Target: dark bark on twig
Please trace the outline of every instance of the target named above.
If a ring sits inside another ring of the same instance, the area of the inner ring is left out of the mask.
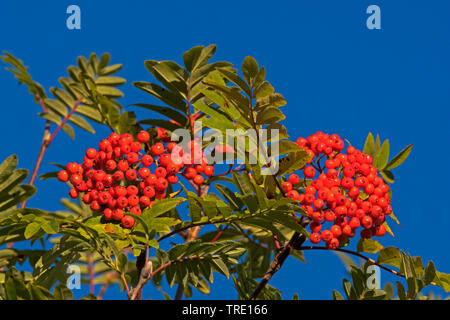
[[[289,241],[280,249],[275,257],[266,273],[254,291],[249,300],[255,300],[276,272],[279,270],[294,248],[301,246],[306,239],[304,235],[302,235],[297,232],[295,232]]]

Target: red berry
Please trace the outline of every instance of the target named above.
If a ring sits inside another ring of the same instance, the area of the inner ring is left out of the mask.
[[[287,193],[293,189],[292,184],[289,182],[284,182],[281,187],[283,191],[283,192]]]
[[[57,177],[59,181],[63,182],[67,182],[69,178],[69,175],[67,171],[65,170],[61,170],[63,171],[59,171]]]
[[[148,207],[149,206],[151,201],[149,197],[145,196],[141,196],[139,200],[140,204],[145,207]]]
[[[124,172],[128,170],[129,166],[128,162],[125,160],[120,160],[118,163],[118,169]]]
[[[150,134],[146,131],[143,130],[141,131],[137,134],[137,140],[142,143],[144,143],[148,142],[150,138]]]
[[[214,175],[214,167],[212,166],[207,166],[204,168],[204,172],[205,176],[210,177]]]
[[[124,176],[124,173],[121,171],[116,171],[115,173],[114,171],[113,178],[115,181],[119,181],[123,180]]]
[[[97,155],[97,150],[93,148],[88,148],[90,149],[87,149],[86,153],[86,157],[90,159],[95,159]]]
[[[330,249],[334,249],[338,248],[339,244],[339,240],[337,238],[333,238],[328,242],[327,243],[327,247]]]
[[[77,172],[78,170],[78,165],[75,163],[68,163],[66,167],[67,171],[71,174],[73,174]]]
[[[167,174],[167,170],[163,167],[159,167],[155,169],[155,174],[157,178],[165,178]]]
[[[144,180],[148,177],[151,173],[149,169],[145,167],[141,167],[140,169],[139,167],[138,173],[139,177]]]
[[[92,201],[90,205],[90,209],[93,211],[96,211],[100,209],[100,205],[98,201],[94,200],[95,201]]]
[[[185,169],[184,173],[183,173],[187,180],[188,179],[192,179],[196,176],[196,172],[194,168],[189,167]]]
[[[133,217],[129,216],[125,216],[121,219],[121,223],[123,227],[129,229],[133,227],[135,223],[135,221]]]
[[[316,173],[314,168],[310,166],[306,167],[303,171],[305,177],[308,178],[312,178],[314,177]]]
[[[133,164],[137,163],[139,161],[139,157],[137,153],[135,152],[131,152],[127,154],[127,159],[128,163]]]
[[[300,181],[300,179],[298,175],[296,174],[291,174],[288,179],[289,181],[293,186],[297,185]]]
[[[115,209],[114,208],[112,215],[113,220],[119,221],[123,218],[124,214],[123,210],[119,208]]]
[[[381,225],[377,226],[375,230],[375,236],[379,237],[383,237],[385,235],[386,231],[385,227],[382,223]]]
[[[141,215],[142,211],[140,207],[138,206],[133,206],[132,208],[131,206],[130,213],[131,213],[138,216]]]
[[[167,178],[168,182],[171,184],[176,184],[178,181],[178,177],[175,175],[169,175]]]
[[[105,208],[107,209],[104,209],[103,214],[105,219],[107,220],[111,220],[112,218],[113,211],[109,208]]]
[[[158,178],[155,184],[155,186],[156,190],[162,192],[167,189],[168,185],[168,181],[164,178]]]
[[[135,180],[137,177],[136,171],[133,169],[128,169],[125,173],[126,178],[129,180]]]
[[[149,198],[153,198],[155,195],[155,190],[152,186],[148,186],[143,189],[143,191],[144,195]]]
[[[321,239],[326,242],[329,242],[333,237],[333,233],[329,230],[325,230],[323,231],[322,231],[321,235]]]
[[[363,227],[363,228],[367,229],[372,227],[373,223],[373,221],[371,217],[369,216],[364,216],[361,220],[361,224]]]
[[[312,233],[310,236],[310,241],[314,244],[316,244],[320,242],[321,238],[321,236],[317,233]]]
[[[147,167],[152,165],[154,160],[153,160],[152,156],[148,155],[144,155],[141,159],[142,164]]]
[[[196,175],[194,178],[194,183],[198,185],[201,185],[204,181],[204,179],[202,175]]]
[[[336,238],[342,235],[342,231],[341,227],[337,225],[333,225],[330,229],[330,230]]]
[[[75,199],[76,198],[78,197],[78,192],[75,188],[71,188],[73,189],[70,189],[69,194],[70,197]]]
[[[132,195],[128,197],[128,205],[133,207],[139,204],[139,197],[136,195]]]
[[[164,151],[164,147],[162,143],[156,143],[155,145],[151,146],[151,152],[153,156],[157,156],[161,155]]]

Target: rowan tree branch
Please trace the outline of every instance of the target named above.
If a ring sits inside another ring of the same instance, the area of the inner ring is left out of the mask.
[[[289,241],[280,249],[270,265],[264,276],[250,297],[250,300],[255,300],[273,276],[282,266],[294,248],[299,246],[301,244],[306,240],[305,236],[297,232],[295,232]]]

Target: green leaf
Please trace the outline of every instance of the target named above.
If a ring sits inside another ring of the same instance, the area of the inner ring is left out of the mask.
[[[35,235],[35,234],[39,232],[40,228],[40,224],[35,222],[31,222],[33,223],[28,224],[26,228],[25,227],[24,235],[26,239],[29,239]]]
[[[186,80],[182,74],[176,72],[182,68],[173,62],[164,61],[160,62],[152,60],[148,60],[144,62],[146,67],[152,75],[166,87],[174,93],[185,99],[187,98],[187,87]]]
[[[242,70],[244,78],[249,85],[252,85],[252,83],[257,74],[258,74],[259,68],[258,64],[254,58],[250,56],[247,56],[244,60],[242,66]]]
[[[279,142],[279,150],[278,154],[281,155],[286,154],[292,152],[303,152],[304,150],[294,142],[288,140],[284,140]]]
[[[80,116],[73,114],[69,117],[69,121],[86,131],[93,134],[95,133],[95,131],[91,125],[85,119]]]
[[[400,268],[400,263],[401,257],[399,249],[394,247],[388,247],[381,249],[381,250],[378,255],[377,262],[377,263],[381,264],[385,264],[399,268]]]
[[[111,58],[109,53],[103,53],[100,58],[100,63],[99,61],[98,69],[101,70],[105,68],[109,63]]]
[[[438,282],[441,288],[443,288],[446,292],[450,292],[450,274],[442,273],[443,272],[436,271],[436,275],[435,282]],[[437,280],[439,281],[436,281]]]
[[[187,196],[188,198],[188,200],[189,214],[192,222],[196,222],[200,220],[202,216],[201,213],[201,209],[194,197],[192,195],[193,193],[188,192]]]
[[[95,82],[97,85],[116,86],[121,85],[126,83],[126,79],[122,78],[123,77],[109,76],[101,76],[96,79]]]
[[[52,99],[48,99],[48,98],[43,100],[44,104],[47,108],[60,115],[61,116],[65,117],[67,114],[68,113],[67,108],[64,103],[63,103],[60,101]]]
[[[202,49],[198,57],[193,65],[193,70],[198,69],[206,65],[214,54],[217,48],[217,46],[213,44]]]
[[[413,145],[410,145],[405,148],[398,154],[392,159],[391,159],[387,165],[386,164],[385,170],[390,170],[395,168],[402,164],[408,157],[412,149]]]
[[[281,107],[285,105],[286,105],[286,101],[282,95],[278,93],[273,93],[266,97],[257,100],[255,104],[255,111],[260,111],[268,107]]]
[[[333,289],[332,294],[333,300],[344,300],[344,298],[338,291],[334,290]]]
[[[235,73],[226,68],[218,68],[217,71],[221,73],[223,76],[236,85],[241,89],[249,96],[251,96],[251,90],[247,83],[243,80]]]
[[[113,65],[107,66],[101,69],[99,73],[100,76],[105,76],[113,74],[117,72],[121,69],[123,65],[121,64],[115,64]],[[102,63],[102,61],[100,64],[101,67]]]
[[[241,200],[237,198],[237,197],[230,189],[225,186],[220,184],[216,184],[215,187],[218,192],[227,200],[230,206],[233,210],[240,210],[240,209],[243,205]]]
[[[128,260],[126,255],[122,253],[121,252],[118,258],[118,267],[121,273],[124,274],[127,272],[128,264]]]
[[[15,257],[19,254],[18,253],[16,250],[12,249],[0,249],[0,259],[10,259]]]
[[[203,81],[206,85],[220,92],[231,102],[244,114],[248,114],[250,110],[249,109],[250,102],[249,102],[248,98],[247,98],[238,92],[238,90],[233,90],[233,87],[228,87],[226,86],[213,81]]]
[[[142,124],[154,126],[166,129],[167,130],[172,132],[182,127],[169,121],[160,119],[145,119],[147,120],[142,120],[138,122],[138,124]]]
[[[73,300],[73,294],[71,290],[69,289],[64,285],[60,283],[55,286],[53,293],[56,300]]]
[[[374,161],[374,165],[377,169],[381,170],[385,168],[388,162],[389,156],[389,140],[385,140],[382,145],[380,151],[375,154]]]
[[[72,139],[76,138],[75,137],[75,133],[73,127],[66,123],[62,128],[67,135]]]
[[[154,218],[159,216],[173,209],[186,200],[185,198],[177,197],[175,198],[165,198],[154,203],[153,203],[151,207],[144,210],[142,214],[143,217],[144,215],[148,218]]]
[[[407,299],[406,294],[404,287],[401,282],[397,281],[396,284],[397,288],[397,292],[400,300],[405,300]]]
[[[203,46],[197,46],[192,48],[183,54],[183,59],[185,67],[187,71],[191,72],[196,64],[198,60],[203,49]]]
[[[8,156],[8,158],[4,160],[0,166],[0,183],[2,183],[10,176],[17,165],[18,164],[17,155],[13,154],[13,155]]]
[[[66,105],[69,109],[72,109],[76,103],[76,101],[72,95],[62,89],[53,87],[51,89],[50,87],[50,92],[60,101]]]
[[[291,173],[300,169],[304,167],[310,159],[310,156],[306,151],[302,150],[303,151],[292,152],[287,155],[279,160],[279,170],[277,174],[278,175],[283,175]]]
[[[0,212],[12,207],[20,203],[29,198],[36,193],[37,189],[33,186],[29,185],[19,185],[21,186],[17,186],[11,190],[9,198],[5,200],[2,195],[2,201],[3,201],[0,205]]]
[[[136,120],[136,115],[133,113],[135,112],[123,112],[119,119],[118,128],[118,133],[121,134],[125,133],[130,132],[130,130],[131,126],[135,124]]]
[[[285,119],[285,116],[282,111],[275,107],[268,107],[259,112],[256,119],[256,123],[260,125],[268,124],[272,124],[280,121]]]
[[[75,112],[86,117],[99,123],[103,123],[103,119],[101,114],[97,109],[90,106],[81,105],[79,106],[78,106]]]
[[[375,151],[375,141],[373,136],[372,133],[369,132],[369,133],[366,139],[363,151],[363,153],[373,156]]]
[[[146,82],[139,81],[132,84],[142,90],[148,93],[170,106],[185,113],[187,108],[186,104],[180,97],[180,96],[163,88],[159,85]]]
[[[167,107],[160,106],[148,104],[140,103],[138,104],[133,104],[133,106],[135,106],[147,109],[161,114],[179,123],[183,126],[187,123],[187,118],[179,112]]]
[[[376,138],[375,145],[375,150],[374,155],[379,152],[381,144],[380,137],[378,133]]]
[[[366,239],[362,238],[358,241],[357,248],[357,252],[374,253],[376,253],[380,251],[383,247],[380,243],[375,240],[371,239]]]
[[[114,87],[105,85],[98,85],[96,88],[98,92],[99,93],[105,96],[115,98],[120,98],[124,96],[123,92],[120,90]]]
[[[272,85],[269,82],[265,81],[264,81],[256,88],[253,94],[253,98],[260,99],[265,98],[273,94],[274,93],[274,89]]]
[[[57,114],[53,113],[47,112],[45,113],[38,113],[38,117],[39,116],[49,121],[58,125],[60,125],[62,121],[60,117]]]
[[[59,231],[59,224],[54,220],[49,220],[47,221],[41,225],[42,230],[49,234],[57,234]]]
[[[356,293],[350,282],[346,279],[343,279],[343,285],[344,291],[348,300],[352,300],[356,299]]]
[[[216,268],[216,270],[224,275],[228,278],[229,278],[229,271],[227,266],[221,258],[214,258],[216,259],[212,259],[211,261],[214,265]]]
[[[385,181],[392,184],[395,180],[394,181],[394,176],[392,172],[386,169],[384,169],[380,171],[381,176],[382,176]]]
[[[422,276],[422,280],[424,281],[424,285],[426,286],[432,282],[433,282],[436,277],[436,269],[434,263],[431,261],[429,261],[426,267]]]
[[[227,129],[235,129],[233,122],[226,116],[218,110],[210,106],[209,106],[202,102],[198,102],[194,104],[195,108],[203,112],[211,118],[207,119],[201,119],[206,124],[206,120],[208,120],[208,127],[219,130],[225,133]]]

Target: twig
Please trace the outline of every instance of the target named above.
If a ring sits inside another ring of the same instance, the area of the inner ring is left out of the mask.
[[[91,252],[89,252],[88,255],[88,263],[89,281],[89,292],[90,294],[94,294],[94,274],[93,257]]]
[[[36,179],[45,154],[50,145],[54,139],[56,135],[61,129],[65,125],[69,118],[80,104],[83,100],[79,99],[70,111],[65,117],[52,134],[49,138],[50,132],[50,122],[46,121],[43,138],[38,156],[36,161],[28,184],[34,185]],[[44,112],[46,111],[45,106],[41,97],[39,100]],[[26,200],[21,204],[21,208],[25,208],[27,204],[28,200]]]
[[[259,295],[266,285],[277,271],[281,268],[283,264],[294,248],[299,243],[305,242],[306,238],[298,233],[296,231],[289,241],[278,252],[274,259],[270,265],[269,268],[260,282],[250,297],[250,300],[256,300],[257,296]]]
[[[175,295],[174,300],[181,300],[184,293],[184,285],[181,283],[180,283],[177,288],[176,294]]]
[[[109,286],[106,282],[101,288],[97,297],[97,300],[102,300]]]
[[[127,296],[130,297],[130,292],[129,287],[124,275],[122,274],[120,274],[120,277],[124,286],[126,290]]]
[[[226,226],[225,228],[224,228],[220,230],[219,231],[215,237],[209,242],[212,243],[213,243],[218,240],[218,239],[223,233],[227,228]]]
[[[352,251],[340,248],[332,249],[326,247],[316,246],[302,246],[297,249],[300,250],[322,250],[333,251],[337,251],[356,256],[370,262],[375,265],[386,271],[387,271],[397,276],[405,278],[407,277],[403,274],[391,269],[384,266],[378,263],[374,260],[361,254],[357,252]],[[437,285],[436,283],[432,282],[429,283],[432,285]]]

